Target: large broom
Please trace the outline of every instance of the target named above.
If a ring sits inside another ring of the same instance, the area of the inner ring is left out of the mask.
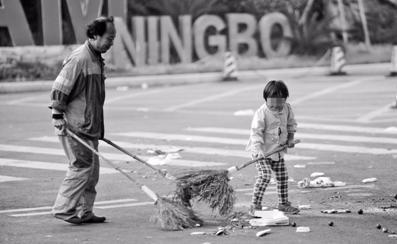
[[[161,197],[147,186],[140,183],[109,160],[85,142],[85,141],[68,129],[65,131],[72,137],[102,159],[108,164],[115,169],[125,176],[134,183],[145,193],[153,200],[155,205],[157,208],[156,216],[152,219],[157,223],[159,223],[161,228],[165,230],[179,230],[192,227],[201,226],[203,222],[200,218],[195,215],[192,209],[188,208],[182,204],[178,202],[168,199]]]
[[[178,179],[166,171],[163,171],[152,166],[152,165],[118,145],[110,140],[102,137],[102,140],[115,148],[128,155],[134,159],[142,163],[150,168],[156,172],[160,175],[172,181],[176,182],[177,186],[176,196],[175,199],[179,199],[184,206],[191,208],[190,200],[195,195],[191,192],[193,191],[193,186],[187,187],[180,186],[181,182],[176,180]],[[215,202],[225,201],[225,203],[215,204],[216,205],[211,204],[210,207],[213,209],[219,205],[226,206],[234,203],[233,194],[233,190],[227,183],[223,184],[213,184],[218,180],[222,181],[228,178],[226,177],[219,177],[215,173],[214,179],[210,181],[211,183],[205,188],[209,191],[201,191],[200,193],[204,195],[199,198],[202,199],[206,199],[210,197],[207,195],[212,193],[210,192],[215,192],[214,190],[210,190],[212,186],[217,187],[220,185],[225,188],[220,191],[226,192],[230,191],[230,194],[226,195],[231,197],[224,199],[219,199]],[[182,185],[186,185],[183,182]],[[210,170],[209,174],[212,172]],[[219,196],[222,197],[222,195]],[[223,212],[223,210],[220,211]]]
[[[210,170],[188,171],[177,177],[178,182],[177,187],[176,194],[182,199],[189,202],[191,198],[198,197],[199,201],[207,202],[213,210],[214,209],[218,208],[219,214],[223,216],[228,214],[232,211],[235,200],[234,189],[228,184],[230,174],[240,170],[275,153],[277,153],[286,149],[288,145],[282,145],[270,151],[263,157],[257,158],[239,165],[230,167],[226,170]],[[296,139],[293,144],[299,143],[301,141]]]

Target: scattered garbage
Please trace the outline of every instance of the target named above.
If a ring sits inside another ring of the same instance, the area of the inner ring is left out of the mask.
[[[250,109],[246,109],[248,110],[239,110],[233,113],[234,116],[253,116],[254,114],[254,110]]]
[[[361,209],[360,209],[356,212],[360,215],[361,215],[365,212]]]
[[[254,212],[254,216],[258,218],[250,219],[248,223],[252,226],[272,226],[289,225],[289,218],[282,212],[276,209],[272,210],[266,211],[256,211]]]
[[[370,183],[378,181],[377,180],[377,178],[373,177],[371,178],[367,178],[362,180],[362,183]]]
[[[201,232],[191,232],[190,235],[205,235],[208,233],[204,232],[200,231]]]
[[[391,238],[397,238],[397,234],[389,234],[388,237]]]
[[[301,226],[296,228],[296,232],[305,233],[306,232],[310,232],[310,227]]]
[[[334,222],[330,221],[328,224],[329,227],[330,225],[330,227],[334,226]]]
[[[227,234],[226,229],[224,227],[220,227],[219,226],[218,231],[215,232],[215,234],[216,236],[225,235]]]
[[[260,237],[268,234],[271,233],[271,229],[267,229],[260,231],[256,233],[256,237]]]
[[[164,165],[168,163],[173,160],[181,158],[180,154],[178,153],[169,153],[167,154],[162,154],[157,156],[151,157],[147,160],[148,163],[152,165]]]
[[[312,180],[309,179],[311,178],[305,178],[302,180],[298,182],[298,187],[301,188],[307,188],[334,187],[338,186],[338,187],[347,185],[345,184],[347,183],[340,181],[333,181],[328,177],[320,176],[322,177],[318,177]]]
[[[298,164],[294,165],[294,168],[306,168],[306,165],[302,164]]]
[[[325,210],[321,210],[321,213],[330,214],[348,213],[351,213],[351,210],[347,209],[329,209]]]
[[[380,224],[377,224],[376,227],[377,229],[381,229],[382,228]]]
[[[292,222],[291,225],[292,227],[296,227],[297,223],[296,225],[296,222]]]
[[[302,210],[306,210],[311,209],[311,205],[307,204],[305,205],[300,205],[299,204],[298,209]]]
[[[310,177],[315,178],[315,177],[324,176],[324,173],[322,172],[313,172],[310,176]]]
[[[388,229],[384,227],[383,229],[382,227],[382,232],[384,233],[388,233]]]

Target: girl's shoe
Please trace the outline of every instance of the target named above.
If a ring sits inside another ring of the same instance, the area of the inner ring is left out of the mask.
[[[254,218],[255,216],[255,211],[260,211],[262,210],[262,206],[260,205],[251,205],[249,211],[249,215],[253,216]]]
[[[280,204],[278,206],[278,210],[279,210],[285,213],[290,214],[297,214],[301,211],[297,208],[290,205],[292,204],[290,202],[286,202],[288,203]]]

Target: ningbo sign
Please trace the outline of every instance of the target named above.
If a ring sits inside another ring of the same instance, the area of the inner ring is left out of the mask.
[[[259,54],[260,47],[267,58],[287,56],[290,52],[291,46],[290,40],[292,33],[288,20],[283,14],[275,12],[265,15],[257,21],[254,15],[243,13],[234,13],[226,14],[224,19],[215,15],[202,15],[193,21],[190,15],[179,16],[176,25],[170,16],[155,16],[131,17],[132,29],[132,35],[126,25],[126,0],[108,0],[108,14],[115,16],[115,23],[117,34],[111,54],[112,61],[118,68],[136,66],[153,65],[160,63],[167,64],[171,62],[171,49],[175,53],[179,63],[192,63],[193,57],[200,59],[210,56],[223,55],[227,49],[240,56],[255,56]],[[3,0],[3,5],[0,9],[0,26],[7,27],[14,46],[35,45],[22,6],[18,0]],[[77,42],[81,43],[86,39],[85,32],[85,25],[101,14],[104,1],[82,0],[65,0],[70,16]],[[62,25],[60,0],[41,0],[42,12],[43,45],[62,45]],[[273,26],[278,26],[282,28],[283,37],[275,49],[271,43],[271,34]],[[259,38],[254,38],[255,34],[259,34]],[[239,51],[243,45],[244,51]],[[132,61],[126,63],[126,59]]]

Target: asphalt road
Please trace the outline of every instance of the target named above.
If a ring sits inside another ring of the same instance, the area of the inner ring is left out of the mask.
[[[296,227],[288,226],[271,227],[270,235],[258,238],[254,235],[263,228],[228,229],[227,235],[217,236],[213,234],[221,226],[226,226],[225,219],[210,211],[205,204],[195,203],[194,208],[205,221],[202,227],[171,232],[161,230],[149,220],[155,209],[150,199],[126,178],[103,162],[95,211],[97,215],[104,215],[109,220],[104,224],[74,226],[51,217],[49,213],[67,166],[65,157],[51,126],[49,104],[49,92],[42,92],[0,95],[0,243],[229,243],[397,243],[390,232],[397,231],[397,189],[395,173],[397,169],[397,110],[391,109],[397,90],[397,79],[385,77],[384,73],[359,70],[348,76],[307,75],[296,77],[289,73],[232,82],[206,83],[178,86],[170,86],[142,89],[109,88],[105,107],[106,137],[122,145],[133,153],[174,174],[189,169],[224,169],[249,160],[249,155],[244,150],[253,111],[263,103],[261,96],[266,79],[284,79],[290,90],[290,101],[299,124],[296,137],[303,141],[286,157],[290,179],[290,199],[294,205],[310,205],[310,209],[302,210],[299,215],[290,216],[290,223],[310,227],[309,233],[296,233]],[[135,178],[163,196],[170,193],[176,186],[165,179],[157,177],[150,169],[109,147],[101,143],[100,151]],[[237,193],[236,211],[247,211],[255,178],[254,166],[235,173],[231,182]],[[314,172],[321,172],[332,180],[345,182],[347,186],[323,188],[298,188],[296,183]],[[264,205],[273,208],[277,203],[276,187],[273,183],[268,188]],[[152,151],[158,149],[171,152],[167,161],[156,158]],[[326,209],[349,209],[352,213],[336,214],[325,214],[320,211]],[[363,184],[362,179],[377,177],[375,182]],[[384,233],[376,227],[377,223],[387,228],[389,233]],[[200,230],[206,235],[190,235]],[[361,208],[364,214],[357,214]],[[334,226],[327,225],[332,221]]]

